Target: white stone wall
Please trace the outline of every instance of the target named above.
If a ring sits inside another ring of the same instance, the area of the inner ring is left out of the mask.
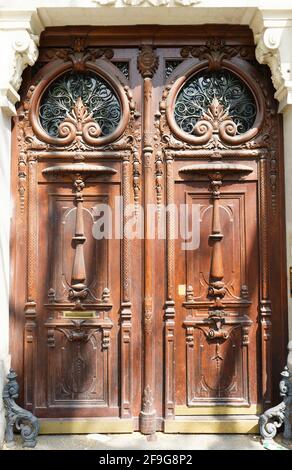
[[[286,215],[286,226],[287,248],[287,261],[288,271],[290,266],[292,267],[292,106],[288,106],[283,114],[284,132],[284,149],[285,181],[285,193]],[[292,339],[292,299],[290,296],[290,282],[288,282],[288,301],[289,323],[289,336],[290,342]]]
[[[9,200],[10,196],[10,160],[11,122],[10,118],[0,109],[0,133],[1,137],[0,154],[0,201],[6,201],[6,204],[1,204],[0,217],[0,224],[1,228],[0,233],[0,310],[0,389],[2,391],[5,377],[9,367],[9,347],[8,343],[9,331],[9,243],[10,208]],[[3,439],[5,424],[3,401],[0,399],[0,446]]]
[[[290,202],[292,198],[292,46],[292,0],[102,0],[25,0],[0,0],[0,168],[1,172],[0,197],[1,205],[0,218],[0,394],[3,387],[5,373],[9,365],[8,323],[9,319],[8,299],[9,287],[9,240],[10,198],[10,118],[15,112],[15,104],[19,98],[18,93],[22,72],[28,64],[33,65],[37,58],[37,46],[39,36],[42,30],[49,26],[80,25],[185,24],[200,24],[211,23],[248,25],[252,28],[257,46],[256,53],[258,61],[269,65],[276,92],[275,96],[279,101],[284,118],[287,237],[287,253],[288,269],[292,262],[292,208]],[[2,401],[0,399],[0,446],[3,439],[4,425]],[[289,296],[289,336],[292,340],[292,302]]]

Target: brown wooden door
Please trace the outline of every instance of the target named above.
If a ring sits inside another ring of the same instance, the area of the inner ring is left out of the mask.
[[[256,416],[262,406],[268,406],[277,395],[278,376],[284,361],[286,338],[285,267],[281,123],[267,70],[255,62],[252,35],[247,28],[169,28],[141,27],[115,30],[88,28],[50,29],[43,33],[38,63],[26,72],[22,88],[22,99],[14,125],[12,181],[15,209],[12,237],[11,344],[13,365],[22,381],[23,404],[42,419],[43,431],[76,432],[108,432],[140,430],[148,435],[157,430],[169,432],[238,432],[255,430]],[[133,238],[128,231],[138,220],[144,222]],[[106,237],[96,236],[101,227]]]
[[[185,199],[189,205],[197,204],[200,215],[200,236],[197,248],[189,250],[181,250],[182,239],[177,240],[175,257],[176,267],[175,276],[177,315],[178,321],[176,327],[177,345],[177,367],[176,372],[177,394],[176,402],[181,412],[185,404],[189,407],[225,405],[246,405],[257,402],[258,372],[248,357],[256,357],[256,344],[257,328],[252,326],[257,322],[257,308],[259,297],[258,234],[256,208],[254,202],[257,198],[255,181],[248,180],[240,184],[235,181],[225,181],[220,190],[221,194],[219,212],[221,230],[222,231],[220,269],[224,286],[221,293],[209,287],[215,281],[210,276],[210,269],[215,257],[214,247],[216,240],[212,239],[212,226],[213,206],[208,189],[208,182],[196,181],[179,181],[177,183],[176,193],[177,203],[183,204]]]

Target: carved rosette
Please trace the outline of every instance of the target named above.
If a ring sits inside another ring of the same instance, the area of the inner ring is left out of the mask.
[[[39,37],[28,27],[27,29],[23,29],[19,26],[15,29],[5,29],[5,25],[1,32],[1,40],[4,45],[5,43],[5,54],[3,53],[0,60],[1,72],[1,80],[0,107],[10,116],[16,115],[15,103],[19,100],[18,91],[22,82],[22,75],[24,70],[28,65],[33,66],[38,57],[38,41]]]
[[[284,439],[291,439],[292,435],[291,428],[291,417],[292,391],[291,373],[286,365],[284,369],[281,373],[281,379],[279,385],[280,395],[282,398],[282,402],[274,407],[270,408],[260,415],[259,420],[259,427],[261,436],[264,442],[268,442],[274,439],[279,429],[284,423]]]
[[[250,135],[255,135],[259,130],[255,127],[247,131],[246,134],[238,134],[238,126],[229,113],[229,110],[222,105],[215,96],[209,105],[206,111],[202,110],[202,114],[194,125],[191,132],[187,133],[182,129],[179,128],[170,111],[170,107],[167,106],[166,111],[168,123],[180,139],[188,142],[194,145],[203,146],[214,149],[214,150],[227,148],[233,145],[238,145],[249,139]],[[165,135],[164,140],[171,143],[175,141],[172,136],[166,137]],[[178,143],[174,146],[183,148],[186,146]]]
[[[83,103],[81,97],[78,97],[76,102],[71,111],[60,125],[59,128],[59,134],[61,138],[66,138],[67,143],[69,144],[75,140],[81,140],[81,137],[87,144],[93,145],[96,143],[96,139],[101,136],[101,129],[98,123],[93,119],[92,115]]]
[[[57,330],[63,333],[69,342],[82,343],[87,343],[94,334],[96,333],[97,329],[100,329],[102,333],[102,346],[103,350],[109,349],[110,345],[110,331],[113,325],[110,320],[107,321],[108,325],[104,322],[101,326],[95,325],[92,329],[92,325],[87,325],[85,320],[71,320],[72,324],[72,327],[63,328],[56,326]],[[48,329],[48,345],[53,348],[55,345],[54,335],[55,329]]]
[[[114,57],[114,53],[113,49],[109,48],[96,48],[88,47],[88,41],[86,37],[72,37],[72,46],[68,48],[46,48],[40,51],[40,55],[39,59],[41,63],[51,62],[54,60],[61,60],[65,62],[71,61],[72,67],[76,72],[83,72],[86,70],[88,62],[93,62],[97,60],[102,58],[110,60]]]
[[[262,134],[264,121],[265,95],[266,91],[262,85],[255,80],[251,81],[250,76],[239,66],[237,57],[247,60],[254,60],[252,47],[229,46],[220,38],[213,38],[202,46],[187,46],[181,49],[182,58],[195,57],[199,59],[198,63],[189,67],[173,82],[165,87],[160,104],[160,120],[157,124],[165,147],[175,149],[203,148],[207,150],[224,150],[236,147],[250,149],[261,147],[264,142]],[[257,72],[254,68],[254,75],[257,76]],[[198,102],[195,96],[198,92]],[[189,96],[190,104],[186,102]],[[234,87],[234,97],[232,91]]]
[[[275,88],[280,96],[279,97],[281,100],[281,92],[282,94],[285,83],[281,68],[281,61],[279,49],[281,38],[281,30],[274,28],[269,28],[264,30],[262,34],[257,35],[256,40],[257,40],[257,44],[255,52],[257,61],[262,64],[267,64],[271,71],[271,76],[273,84]]]

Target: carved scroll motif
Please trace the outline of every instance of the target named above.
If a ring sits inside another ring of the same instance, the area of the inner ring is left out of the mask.
[[[78,72],[83,72],[86,68],[86,63],[90,61],[94,61],[98,59],[103,58],[110,60],[114,57],[114,53],[113,49],[109,48],[92,48],[87,46],[87,38],[83,37],[73,37],[71,47],[65,48],[47,48],[40,51],[40,56],[38,60],[44,63],[49,62],[60,59],[64,61],[64,62],[71,61],[74,70]]]
[[[209,70],[216,70],[220,69],[223,60],[226,59],[230,60],[232,58],[239,55],[245,58],[249,56],[249,51],[246,47],[242,47],[238,46],[237,47],[231,46],[226,45],[226,41],[221,38],[217,38],[215,37],[208,40],[205,45],[201,46],[187,46],[182,48],[180,54],[185,59],[189,57],[197,58],[202,61],[203,60],[207,60],[209,64]]]
[[[73,185],[76,192],[75,196],[76,206],[76,211],[75,234],[72,238],[72,243],[75,248],[71,282],[71,287],[69,294],[70,299],[75,300],[79,303],[81,299],[85,299],[87,297],[88,291],[86,284],[86,275],[84,255],[84,243],[86,242],[86,238],[84,234],[83,207],[83,196],[82,192],[85,185],[81,176],[80,175],[76,177]]]
[[[87,284],[86,267],[84,253],[84,247],[86,240],[84,229],[84,208],[83,204],[84,200],[83,191],[85,187],[85,182],[88,177],[95,175],[104,175],[108,177],[115,174],[116,170],[110,167],[100,165],[83,163],[77,163],[51,166],[46,168],[42,172],[45,177],[55,176],[68,176],[72,181],[73,192],[75,193],[76,216],[74,234],[72,238],[72,246],[74,250],[71,279],[67,281],[70,287],[68,294],[69,299],[76,304],[74,307],[77,310],[82,308],[82,301],[87,298],[90,291]],[[103,289],[101,303],[109,304],[110,291],[107,287]],[[50,304],[54,304],[55,300],[55,288],[51,287],[48,294]],[[94,296],[90,294],[96,300]]]
[[[11,447],[15,445],[13,430],[14,427],[20,431],[23,442],[23,447],[32,448],[36,446],[39,429],[39,420],[29,411],[17,405],[15,401],[18,397],[19,391],[19,386],[16,380],[17,375],[13,369],[10,370],[7,376],[8,382],[5,384],[3,392],[3,400],[6,413],[6,422],[5,439],[7,447]]]

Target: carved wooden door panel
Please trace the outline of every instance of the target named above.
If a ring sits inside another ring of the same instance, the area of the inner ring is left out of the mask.
[[[200,217],[199,236],[194,242],[194,249],[181,250],[182,238],[176,242],[176,268],[175,275],[177,314],[177,360],[178,364],[176,381],[179,386],[177,392],[178,409],[182,412],[186,403],[188,407],[226,405],[248,405],[250,399],[256,404],[257,371],[249,360],[256,355],[256,330],[251,327],[257,320],[258,290],[258,241],[256,207],[254,203],[257,196],[255,182],[246,178],[240,185],[235,181],[224,181],[220,189],[219,211],[220,225],[212,231],[214,203],[208,187],[208,181],[191,181],[194,177],[190,176],[187,182],[180,180],[176,182],[177,186],[175,194],[178,202],[183,205],[186,201],[190,208],[196,206]],[[221,243],[218,260],[217,243]]]
[[[41,418],[42,432],[71,432],[73,419],[76,432],[129,432],[137,429],[149,435],[159,429],[168,432],[242,432],[254,430],[260,406],[268,406],[277,394],[278,375],[284,359],[286,330],[284,225],[281,126],[267,70],[256,64],[251,32],[247,28],[231,27],[226,30],[214,26],[207,28],[166,28],[162,27],[49,29],[43,33],[38,64],[25,72],[18,114],[14,121],[12,184],[15,209],[12,233],[11,346],[13,365],[22,380],[23,405]],[[250,415],[243,426],[236,427],[244,415]]]
[[[72,185],[64,183],[56,189],[58,182],[40,185],[39,195],[39,211],[38,218],[41,222],[39,236],[44,240],[38,261],[48,275],[50,286],[42,284],[38,290],[36,304],[43,302],[48,313],[43,328],[39,333],[38,339],[48,343],[48,349],[40,348],[37,360],[47,364],[48,369],[38,367],[36,371],[38,383],[47,383],[48,405],[51,409],[65,412],[66,408],[80,406],[80,402],[89,407],[99,407],[99,415],[103,414],[105,410],[113,416],[117,413],[118,396],[115,392],[118,388],[118,377],[115,372],[118,368],[118,343],[117,339],[118,309],[114,307],[119,304],[120,294],[119,276],[120,272],[120,247],[116,240],[96,240],[92,237],[96,216],[95,212],[99,204],[109,204],[113,206],[114,197],[119,195],[118,185],[114,185],[114,179],[105,174],[111,167],[95,169],[97,175],[84,183],[84,178],[74,179],[74,192],[72,196]],[[56,166],[45,169],[56,171]]]
[[[271,268],[271,260],[275,260],[275,248],[272,241],[280,238],[280,226],[269,226],[279,209],[276,202],[279,195],[275,182],[281,171],[279,166],[275,176],[275,146],[279,149],[275,130],[278,126],[263,77],[252,61],[252,49],[228,46],[221,39],[210,39],[204,46],[182,48],[180,52],[185,61],[176,66],[170,75],[163,92],[157,124],[160,131],[165,172],[166,202],[176,208],[166,219],[167,243],[167,297],[165,313],[165,412],[167,419],[165,429],[170,432],[175,429],[185,433],[206,429],[206,423],[212,419],[218,432],[237,431],[234,415],[250,421],[245,427],[244,420],[241,429],[254,431],[256,422],[253,416],[272,401],[272,317],[277,325],[280,320],[273,310],[277,302],[274,289],[277,279]]]
[[[20,175],[18,216],[20,230],[16,232],[16,269],[23,293],[16,298],[16,308],[24,309],[24,317],[15,327],[15,333],[24,334],[23,355],[23,388],[24,404],[40,418],[94,418],[78,430],[133,431],[132,415],[140,412],[140,401],[132,402],[132,394],[141,395],[139,379],[133,384],[132,375],[141,376],[141,355],[140,302],[141,294],[140,251],[136,241],[131,242],[123,235],[127,221],[126,206],[138,203],[139,171],[139,121],[128,79],[128,62],[121,62],[120,68],[109,61],[113,54],[113,50],[97,48],[88,50],[78,38],[64,51],[46,48],[40,52],[39,71],[31,78],[19,112],[17,135],[20,143],[19,162]],[[21,353],[15,357],[16,369],[21,370]],[[132,264],[130,257],[134,248],[137,265]],[[137,281],[135,292],[131,289],[131,277]],[[21,280],[21,265],[25,266],[26,276]],[[134,83],[139,75],[135,66]],[[131,318],[133,305],[135,309],[135,318]],[[137,359],[133,362],[133,348]]]

